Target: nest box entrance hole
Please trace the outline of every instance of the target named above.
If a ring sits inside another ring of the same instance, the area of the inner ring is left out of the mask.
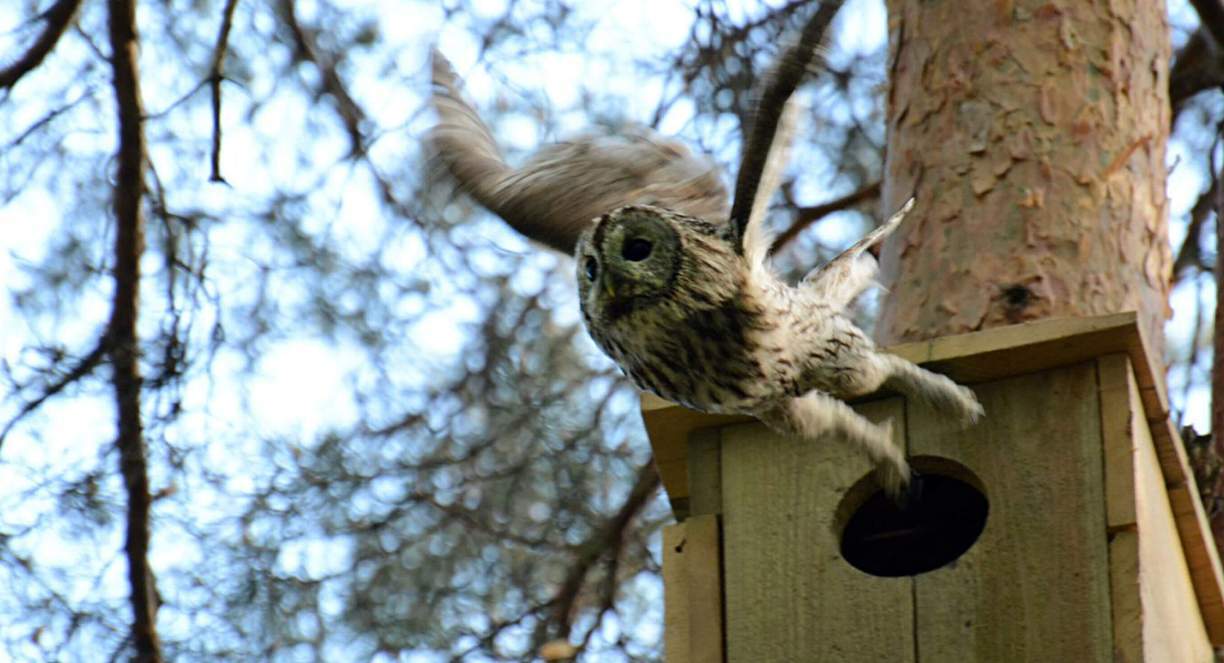
[[[874,475],[870,474],[856,483],[843,497],[838,507],[835,523],[838,529],[841,556],[854,567],[868,574],[885,577],[913,576],[943,567],[955,561],[971,548],[984,530],[989,510],[989,503],[979,479],[966,467],[948,459],[932,457],[919,457],[909,459],[915,472],[909,490],[902,500],[893,500],[879,488]]]

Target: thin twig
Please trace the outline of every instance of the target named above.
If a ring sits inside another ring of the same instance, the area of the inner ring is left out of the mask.
[[[214,48],[208,79],[211,92],[213,122],[210,182],[226,182],[220,171],[220,158],[222,138],[221,117],[221,84],[224,78],[224,63],[237,0],[228,0],[223,10],[221,25]]]
[[[39,66],[48,54],[52,51],[67,28],[71,23],[83,0],[58,0],[41,17],[47,21],[43,31],[25,53],[12,64],[0,70],[0,89],[10,89],[24,76]]]
[[[858,190],[829,202],[814,206],[798,208],[795,220],[786,230],[779,234],[773,244],[772,251],[777,252],[794,239],[804,230],[813,223],[832,213],[853,207],[863,202],[877,198],[880,194],[881,188],[881,182],[877,181]]]
[[[136,0],[108,0],[108,21],[118,128],[117,175],[114,187],[114,213],[116,222],[113,306],[108,331],[118,425],[116,444],[128,502],[125,544],[133,614],[132,639],[136,660],[145,663],[160,663],[162,659],[156,625],[157,599],[153,574],[148,562],[150,494],[141,409],[140,347],[137,326],[139,309],[140,261],[144,248],[144,226],[142,202],[144,192],[145,146],[142,105],[137,56]]]
[[[99,339],[95,347],[88,354],[83,357],[65,374],[57,380],[44,387],[38,396],[23,404],[15,416],[6,423],[0,431],[0,449],[5,440],[14,427],[27,416],[35,411],[49,399],[62,391],[69,386],[89,375],[100,362],[109,350],[108,335],[104,333]]]
[[[334,58],[320,50],[314,32],[303,27],[296,16],[296,0],[279,0],[279,13],[289,30],[295,45],[297,57],[313,64],[320,73],[322,89],[335,101],[337,111],[344,124],[350,140],[350,157],[365,154],[365,140],[361,129],[367,118],[364,111],[349,93],[337,70]]]

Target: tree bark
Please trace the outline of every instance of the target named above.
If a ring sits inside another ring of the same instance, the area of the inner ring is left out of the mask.
[[[889,212],[915,194],[918,208],[882,251],[882,268],[890,289],[876,331],[882,344],[917,340],[1048,317],[1102,314],[1135,309],[1154,348],[1162,347],[1172,260],[1167,238],[1165,147],[1169,129],[1168,75],[1170,50],[1164,2],[1056,0],[1000,0],[992,2],[931,2],[888,0],[892,77],[887,103],[888,137],[884,201]]]

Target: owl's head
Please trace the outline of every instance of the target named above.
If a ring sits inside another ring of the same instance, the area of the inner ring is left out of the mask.
[[[672,293],[682,264],[682,242],[674,213],[647,205],[633,205],[620,208],[599,218],[579,239],[576,249],[577,276],[582,307],[588,318],[595,320],[614,320],[634,311],[654,305]]]

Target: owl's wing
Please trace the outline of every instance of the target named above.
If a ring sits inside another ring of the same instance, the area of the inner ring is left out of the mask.
[[[775,150],[789,143],[789,117],[794,117],[790,98],[809,67],[816,60],[818,48],[841,3],[824,1],[804,26],[796,42],[784,50],[771,70],[763,79],[751,126],[746,132],[740,165],[736,180],[730,222],[737,250],[755,265],[762,265],[770,247],[770,236],[764,227],[765,208],[776,187],[783,160],[774,155]]]
[[[432,63],[433,89],[432,103],[439,121],[425,139],[432,160],[446,170],[460,188],[527,237],[570,254],[581,232],[594,218],[627,204],[650,204],[717,222],[728,218],[728,195],[716,165],[694,155],[684,146],[643,127],[626,131],[619,135],[589,135],[544,147],[517,170],[506,164],[488,128],[462,94],[457,77],[447,59],[435,50]]]
[[[886,221],[827,263],[804,277],[801,287],[837,309],[843,309],[874,282],[878,269],[876,259],[866,251],[882,241],[898,227],[915,204],[915,199],[911,197],[905,204]]]

